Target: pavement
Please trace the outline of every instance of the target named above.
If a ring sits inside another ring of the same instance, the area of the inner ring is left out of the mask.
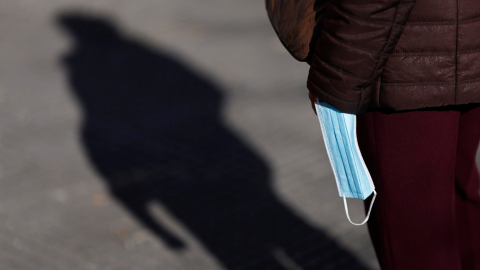
[[[365,226],[353,226],[347,221],[323,144],[319,124],[310,107],[306,89],[307,65],[295,61],[282,47],[268,21],[263,1],[112,0],[1,0],[0,5],[0,198],[0,269],[15,270],[165,270],[316,269],[379,269]],[[352,199],[350,206],[353,220],[361,220],[364,216],[362,202]]]

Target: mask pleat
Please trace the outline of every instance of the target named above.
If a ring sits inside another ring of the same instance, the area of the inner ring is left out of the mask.
[[[346,186],[345,190],[349,190],[355,193],[355,184],[351,181],[353,178],[353,174],[349,165],[348,164],[347,149],[345,147],[346,144],[345,139],[342,135],[342,127],[339,122],[338,117],[336,117],[335,112],[329,109],[329,117],[331,122],[333,126],[333,134],[337,142],[336,146],[339,152],[340,161],[343,165],[344,173],[345,171],[346,178],[344,182],[348,184],[348,189]]]
[[[340,113],[335,113],[339,122],[340,128],[344,137],[345,147],[347,151],[347,157],[346,164],[350,169],[352,173],[352,177],[349,181],[351,187],[355,187],[352,190],[353,193],[362,194],[363,190],[362,188],[362,184],[358,176],[358,169],[356,159],[356,149],[354,148],[354,144],[352,140],[352,135],[351,137],[353,126],[347,126],[346,122],[345,117],[356,117],[351,115]]]
[[[332,152],[335,160],[335,165],[337,169],[337,174],[340,179],[340,181],[343,190],[348,190],[350,189],[342,184],[349,180],[347,180],[347,174],[345,170],[340,151],[339,147],[338,149],[339,142],[338,142],[334,132],[335,128],[333,124],[330,110],[322,107],[322,111],[325,118],[324,118],[327,129],[326,133],[328,137],[331,144],[329,148]]]

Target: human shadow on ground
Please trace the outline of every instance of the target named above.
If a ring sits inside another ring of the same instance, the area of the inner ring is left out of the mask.
[[[188,249],[188,243],[167,229],[149,210],[149,203],[159,202],[227,269],[339,269],[367,269],[357,259],[323,232],[307,223],[279,200],[272,187],[271,171],[268,165],[251,147],[229,129],[222,118],[222,91],[216,85],[173,57],[124,35],[110,20],[78,13],[66,13],[58,15],[57,22],[73,39],[73,49],[61,58],[73,92],[84,112],[81,139],[88,157],[106,182],[113,197],[144,226],[152,232],[171,249]]]

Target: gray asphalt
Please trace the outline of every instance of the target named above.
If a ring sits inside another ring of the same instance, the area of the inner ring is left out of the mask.
[[[346,219],[323,144],[319,126],[309,104],[306,87],[307,65],[293,60],[278,41],[266,17],[263,1],[112,0],[1,0],[0,5],[0,204],[0,269],[17,270],[66,270],[233,269],[379,269],[365,226],[352,226]],[[361,201],[351,201],[353,219],[360,220],[364,216]]]

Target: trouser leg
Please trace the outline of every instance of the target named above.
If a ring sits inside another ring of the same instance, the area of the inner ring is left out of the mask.
[[[383,270],[400,269],[416,270],[414,269],[461,270],[456,233],[455,200],[455,156],[460,113],[453,111],[413,111],[393,114],[386,114],[379,112],[370,112],[358,116],[357,133],[361,151],[372,177],[378,193],[368,225],[370,234],[381,266]]]
[[[455,180],[456,188],[456,198],[455,203],[457,223],[457,229],[459,248],[463,270],[480,270],[480,206],[479,183],[479,175],[476,164],[475,159],[480,138],[480,107],[461,114],[460,118],[456,160]]]

